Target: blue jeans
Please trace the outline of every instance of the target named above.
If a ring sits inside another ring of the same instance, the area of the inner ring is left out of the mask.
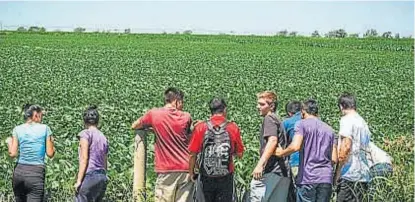
[[[328,183],[318,183],[318,184],[298,185],[297,186],[297,202],[329,202],[331,197],[332,191],[332,185]]]
[[[104,170],[97,170],[95,171],[91,171],[86,174],[79,189],[75,199],[76,202],[87,202],[91,201],[98,202],[102,201],[103,197],[104,197],[107,185],[108,179]]]
[[[377,177],[388,177],[392,175],[393,171],[393,169],[391,165],[387,163],[378,163],[370,168],[370,175],[372,179],[376,178]]]
[[[370,173],[371,179],[369,183],[369,201],[375,201],[382,200],[382,199],[378,197],[381,196],[381,193],[386,193],[390,192],[392,188],[391,187],[388,182],[389,178],[393,173],[393,169],[391,165],[386,163],[380,163],[375,165],[370,168]]]

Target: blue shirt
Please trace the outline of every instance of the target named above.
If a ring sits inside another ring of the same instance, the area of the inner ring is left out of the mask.
[[[47,137],[51,135],[52,133],[50,129],[47,125],[38,123],[26,123],[15,127],[13,130],[13,137],[16,137],[18,139],[19,147],[19,153],[18,162],[19,164],[38,165],[44,165],[44,161],[46,150],[46,141]]]
[[[288,134],[289,140],[289,144],[292,142],[294,135],[295,124],[299,121],[301,120],[301,114],[302,113],[298,112],[296,114],[289,118],[283,121],[283,124],[286,134]],[[290,166],[293,167],[298,167],[299,165],[299,152],[295,152],[290,155]]]

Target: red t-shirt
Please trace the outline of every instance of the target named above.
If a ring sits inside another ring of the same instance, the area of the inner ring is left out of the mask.
[[[180,172],[188,172],[189,166],[188,162],[189,154],[188,147],[190,135],[190,127],[192,122],[190,114],[173,108],[162,107],[149,110],[141,119],[142,126],[147,127],[152,127],[156,135],[156,140],[154,149],[155,151],[155,173]]]
[[[203,145],[203,141],[205,133],[207,129],[207,124],[204,122],[195,126],[195,127],[192,134],[192,138],[190,142],[189,149],[190,152],[197,153],[201,152]],[[235,122],[231,122],[227,125],[226,129],[228,132],[230,136],[231,144],[231,152],[232,154],[237,153],[243,153],[244,151],[244,146],[241,138],[240,131],[238,127]],[[210,119],[213,124],[213,125],[217,126],[226,121],[225,117],[221,115],[213,115]],[[229,171],[232,172],[234,171],[234,168],[232,156],[231,157],[231,162],[230,166]]]

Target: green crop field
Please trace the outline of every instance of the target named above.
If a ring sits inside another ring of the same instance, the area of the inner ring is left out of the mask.
[[[178,87],[185,92],[185,110],[191,113],[193,119],[207,119],[209,115],[207,103],[214,96],[223,96],[228,102],[228,116],[240,126],[246,150],[244,158],[236,162],[236,177],[239,188],[247,187],[251,179],[250,175],[259,157],[259,126],[261,119],[256,110],[256,93],[265,90],[276,90],[280,100],[278,112],[281,117],[285,117],[284,106],[289,100],[315,98],[320,103],[320,117],[338,131],[340,116],[337,106],[337,98],[344,91],[354,92],[358,100],[358,110],[372,128],[372,140],[393,156],[395,173],[389,182],[388,191],[380,191],[378,197],[384,201],[412,201],[414,197],[413,189],[414,185],[413,135],[414,127],[414,56],[412,39],[354,39],[350,38],[340,39],[293,37],[179,35],[165,34],[154,35],[146,34],[83,34],[63,33],[23,34],[8,32],[0,35],[0,174],[0,201],[12,200],[12,173],[15,162],[8,157],[5,141],[15,126],[23,122],[21,107],[26,103],[37,103],[47,110],[43,122],[49,125],[54,133],[57,152],[54,158],[47,161],[46,188],[50,201],[72,201],[73,187],[78,167],[77,140],[76,136],[82,129],[82,112],[90,104],[97,104],[102,115],[100,128],[110,141],[109,170],[110,181],[106,194],[107,201],[128,201],[132,198],[133,158],[133,133],[129,126],[148,109],[163,105],[163,91],[170,86]],[[153,148],[154,136],[149,134],[147,180],[148,193],[151,199],[155,181],[153,167]]]

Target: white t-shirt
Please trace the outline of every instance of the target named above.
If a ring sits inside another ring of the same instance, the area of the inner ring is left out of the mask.
[[[354,182],[367,182],[370,180],[369,169],[369,165],[367,157],[369,150],[370,135],[370,131],[366,122],[357,112],[355,113],[346,115],[341,118],[340,123],[340,129],[339,134],[344,138],[350,138],[352,141],[351,151],[347,160],[341,171],[341,179],[343,179]]]
[[[384,151],[378,147],[372,142],[371,143],[370,141],[369,146],[370,155],[368,155],[369,161],[369,166],[371,167],[379,163],[386,163],[391,164],[392,158]]]

